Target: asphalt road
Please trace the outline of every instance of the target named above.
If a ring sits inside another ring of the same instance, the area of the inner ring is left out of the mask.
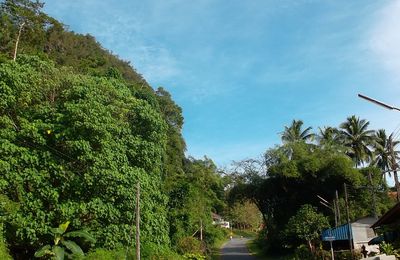
[[[247,249],[246,244],[249,240],[250,239],[242,238],[233,238],[221,248],[221,259],[224,260],[256,260],[255,256],[251,256]]]

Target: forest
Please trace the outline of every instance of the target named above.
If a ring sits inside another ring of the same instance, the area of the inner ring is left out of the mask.
[[[101,46],[93,36],[74,33],[65,25],[44,13],[42,2],[26,0],[5,0],[0,2],[0,259],[135,259],[136,195],[140,186],[140,221],[141,251],[142,259],[209,259],[213,247],[229,237],[228,231],[212,224],[212,213],[222,215],[237,228],[245,228],[259,231],[258,241],[263,250],[277,252],[292,251],[302,244],[308,244],[312,252],[319,242],[319,236],[305,236],[296,230],[296,215],[316,216],[317,232],[335,224],[332,212],[319,204],[317,194],[332,200],[338,190],[338,206],[344,208],[343,184],[347,185],[350,192],[350,210],[352,219],[368,215],[381,215],[396,203],[388,195],[390,191],[385,176],[393,174],[398,191],[397,161],[399,157],[397,135],[368,129],[369,121],[351,115],[339,127],[323,127],[315,134],[310,127],[304,129],[302,120],[295,120],[282,130],[282,143],[266,150],[262,157],[234,163],[229,169],[219,169],[210,157],[194,158],[185,155],[186,145],[182,133],[184,121],[182,110],[165,88],[152,88],[132,66]],[[199,228],[203,233],[200,241]]]

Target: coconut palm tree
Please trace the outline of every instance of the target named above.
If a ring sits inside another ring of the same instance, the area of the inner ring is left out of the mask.
[[[396,190],[397,192],[397,201],[400,201],[400,184],[399,182],[397,170],[398,170],[398,164],[397,162],[400,157],[399,154],[400,152],[396,150],[396,147],[400,142],[395,140],[392,133],[387,140],[389,153],[390,155],[390,164],[389,164],[391,169],[393,172]]]
[[[344,146],[348,148],[347,152],[346,152],[349,157],[352,158],[355,163],[356,167],[364,162],[369,161],[372,155],[371,146],[375,142],[373,137],[374,131],[372,130],[368,130],[369,122],[364,119],[360,119],[354,115],[347,118],[347,120],[340,125],[340,135]]]
[[[303,120],[293,120],[291,125],[289,126],[285,126],[284,130],[281,134],[281,138],[284,143],[298,142],[301,141],[310,141],[314,138],[314,134],[312,133],[311,132],[312,127],[307,127],[307,128],[303,130],[302,128],[303,124]]]
[[[373,153],[373,157],[372,164],[377,167],[381,169],[383,173],[382,175],[384,179],[384,180],[386,184],[386,172],[390,177],[390,173],[389,169],[391,169],[391,157],[392,153],[390,147],[391,149],[391,146],[385,130],[381,129],[376,132],[374,136],[375,142],[373,146],[374,150]],[[392,135],[390,135],[390,139],[392,139]]]
[[[336,145],[340,144],[340,138],[339,131],[337,128],[331,127],[328,126],[328,127],[319,128],[319,133],[317,136],[317,138],[319,145],[324,146],[329,146]]]

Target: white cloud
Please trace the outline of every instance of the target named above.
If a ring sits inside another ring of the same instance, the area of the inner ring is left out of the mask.
[[[147,79],[151,82],[161,82],[176,76],[180,73],[178,62],[168,49],[157,46],[150,46],[143,45],[135,47],[130,50],[131,54],[129,55],[134,62],[138,69],[144,76]]]
[[[372,28],[370,35],[370,47],[378,60],[384,67],[387,70],[400,81],[400,35],[399,31],[400,23],[400,1],[396,0],[397,1],[389,1],[389,3],[376,13],[376,22]]]

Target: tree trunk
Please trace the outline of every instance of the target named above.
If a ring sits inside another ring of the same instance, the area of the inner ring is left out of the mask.
[[[19,28],[19,29],[16,41],[14,50],[13,61],[16,61],[17,54],[18,48],[19,43],[23,28],[25,24],[25,22],[22,22]]]
[[[313,253],[314,252],[313,243],[312,245],[311,241],[307,241],[310,251],[311,252]]]
[[[400,200],[400,187],[398,177],[397,171],[396,170],[393,172],[395,184],[397,195],[396,195],[398,203]]]

